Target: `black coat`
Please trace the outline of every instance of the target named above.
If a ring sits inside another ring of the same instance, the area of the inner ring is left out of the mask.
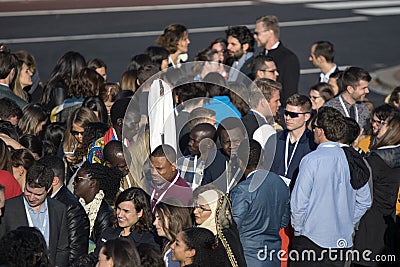
[[[391,255],[399,253],[399,244],[396,252],[396,242],[399,243],[399,240],[396,240],[396,234],[399,230],[395,222],[395,211],[398,191],[400,183],[400,146],[392,148],[373,150],[367,158],[372,170],[373,190],[373,199],[371,207],[360,220],[359,229],[356,233],[354,243],[354,248],[360,251],[371,250],[372,254],[369,256],[372,260],[378,254],[382,255],[387,254]],[[385,266],[378,262],[364,262],[361,257],[361,264],[368,266]]]
[[[49,227],[49,259],[52,266],[68,266],[69,251],[67,221],[66,209],[65,205],[58,201],[47,197],[48,205]],[[4,213],[0,226],[0,239],[3,234],[16,229],[21,226],[29,226],[28,220],[26,214],[23,200],[24,194],[10,199],[5,202]]]
[[[261,126],[267,123],[265,118],[262,118],[259,114],[252,112],[254,111],[249,111],[246,115],[242,117],[242,121],[246,129],[248,136],[248,138],[253,138],[253,135],[256,130]]]
[[[282,84],[281,101],[283,105],[288,97],[296,93],[298,89],[298,84],[300,76],[300,66],[298,57],[290,50],[284,46],[281,41],[276,49],[270,50],[268,52],[268,56],[272,58],[276,65],[279,73],[278,79],[276,80]]]
[[[89,235],[89,221],[86,213],[83,207],[79,202],[77,198],[65,187],[67,186],[62,186],[55,196],[53,198],[59,201],[65,205],[67,209],[67,224],[69,241],[70,253],[69,258],[70,262],[71,262],[80,256],[87,253],[88,249]]]
[[[96,244],[103,232],[107,227],[111,226],[111,217],[113,214],[113,210],[103,198],[100,207],[95,220],[93,229],[91,234],[89,238]]]
[[[160,247],[155,241],[154,236],[152,232],[146,232],[140,233],[140,234],[135,231],[132,231],[129,236],[124,237],[126,238],[133,243],[137,247],[142,244],[147,244],[149,245],[157,251],[160,251]],[[96,244],[96,248],[93,254],[97,257],[103,244],[108,240],[110,240],[115,239],[119,237],[122,230],[121,228],[116,228],[108,227],[102,234],[100,238],[98,240]]]

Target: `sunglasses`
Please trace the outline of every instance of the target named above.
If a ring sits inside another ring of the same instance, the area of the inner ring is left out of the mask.
[[[259,70],[263,72],[268,72],[273,73],[277,72],[277,69],[268,70],[266,69],[262,70],[264,69]]]
[[[285,110],[284,113],[285,116],[290,116],[291,118],[295,118],[299,117],[300,114],[306,114],[311,112],[292,112]]]
[[[312,130],[316,130],[314,129],[318,128],[322,129],[323,128],[315,124],[312,124],[311,126]]]
[[[83,137],[84,132],[77,131],[73,130],[71,130],[70,133],[74,136],[78,136],[80,133]]]
[[[81,182],[83,180],[89,180],[92,178],[86,177],[80,177],[76,176],[74,179],[74,182],[77,183]]]

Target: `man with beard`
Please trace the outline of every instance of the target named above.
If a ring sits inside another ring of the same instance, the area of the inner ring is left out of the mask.
[[[361,68],[357,67],[350,67],[343,72],[342,82],[344,90],[340,95],[328,101],[328,102],[323,105],[333,107],[337,109],[346,117],[350,117],[354,119],[359,123],[360,127],[364,129],[365,133],[369,127],[370,113],[367,106],[361,101],[365,101],[365,97],[369,92],[368,88],[371,77],[367,71]]]
[[[251,80],[252,72],[251,70],[253,57],[254,45],[254,39],[249,29],[245,26],[237,26],[231,27],[226,31],[227,40],[228,44],[227,48],[229,56],[233,57],[235,61],[233,63],[230,70],[229,75],[228,81],[243,81],[240,79],[238,80],[239,76],[239,71],[248,76]]]

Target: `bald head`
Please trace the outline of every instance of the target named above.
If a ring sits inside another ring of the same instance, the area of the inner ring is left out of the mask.
[[[117,168],[122,172],[124,176],[128,174],[129,170],[124,156],[123,149],[123,145],[121,141],[113,140],[112,140],[105,146],[103,151],[104,155],[104,161],[106,166],[112,168]]]

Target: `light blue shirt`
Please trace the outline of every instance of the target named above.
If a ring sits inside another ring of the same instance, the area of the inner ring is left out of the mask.
[[[352,235],[355,225],[371,205],[371,199],[369,186],[367,184],[358,190],[354,190],[350,183],[350,172],[347,159],[343,150],[337,142],[326,142],[319,145],[317,149],[304,157],[300,163],[299,174],[294,187],[291,198],[291,220],[296,236],[302,235],[305,236],[319,246],[325,248],[347,248],[352,247]]]
[[[43,235],[47,245],[48,248],[49,244],[49,231],[50,233],[49,224],[50,224],[49,219],[48,208],[47,199],[45,199],[44,205],[43,205],[39,211],[40,212],[37,212],[29,205],[24,197],[23,199],[24,201],[25,208],[28,212],[27,217],[28,223],[30,227],[34,227],[38,228]]]

